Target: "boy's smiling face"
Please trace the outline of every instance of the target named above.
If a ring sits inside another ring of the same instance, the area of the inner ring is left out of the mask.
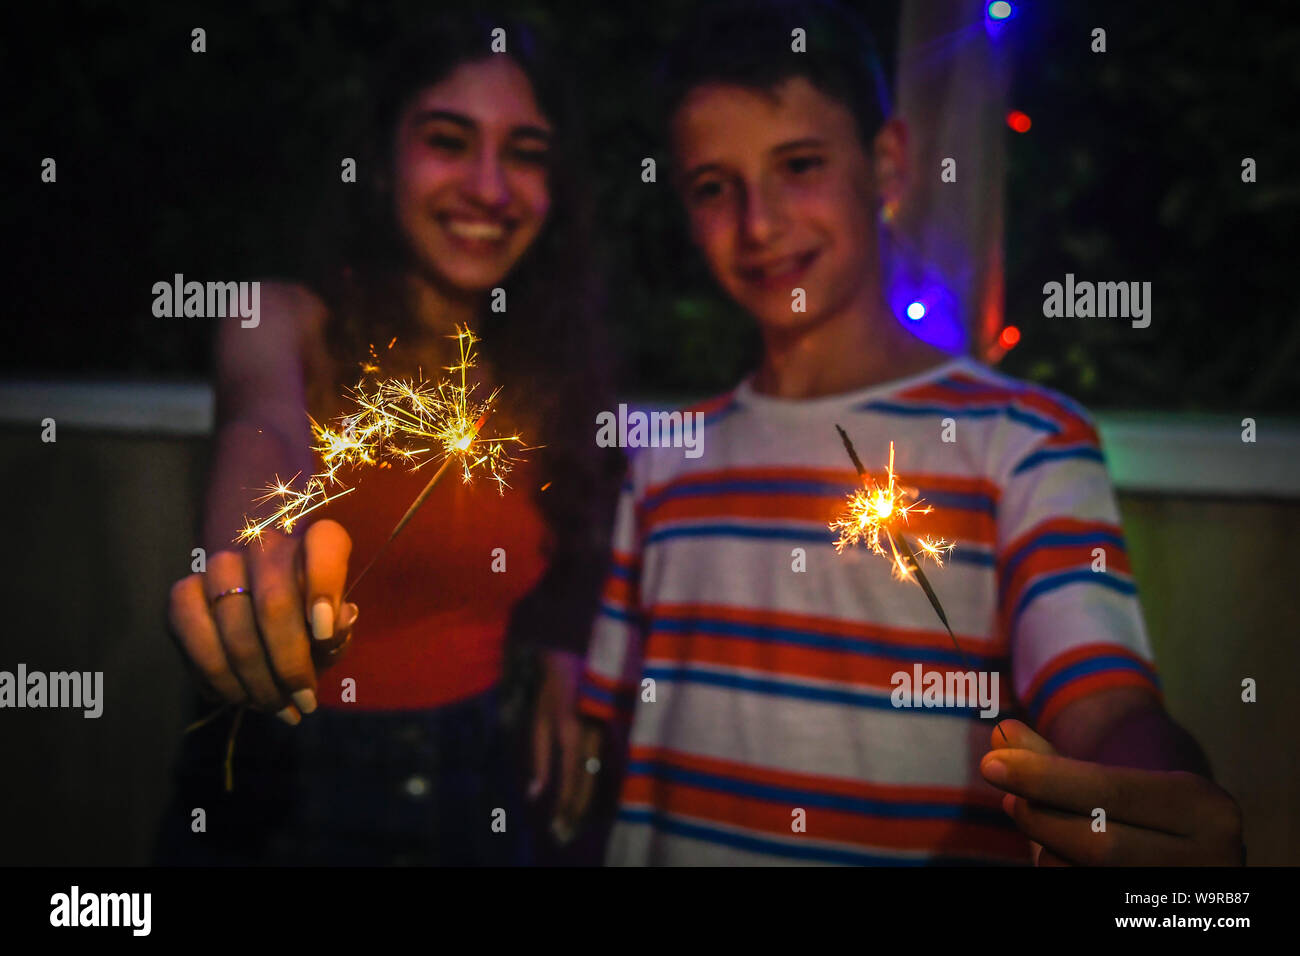
[[[878,276],[876,169],[849,108],[821,92],[806,79],[796,75],[767,92],[734,85],[704,84],[692,90],[674,114],[672,127],[676,177],[689,218],[692,237],[722,288],[757,320],[765,332],[795,332],[843,312]],[[806,290],[806,312],[792,310],[794,288]]]

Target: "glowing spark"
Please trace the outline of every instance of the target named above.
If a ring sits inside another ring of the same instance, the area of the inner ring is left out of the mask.
[[[894,469],[894,447],[891,441],[886,483],[883,488],[871,479],[845,431],[835,426],[865,488],[849,495],[847,511],[830,524],[830,529],[841,532],[835,546],[840,554],[849,545],[863,542],[875,553],[890,558],[894,576],[901,580],[914,580],[919,584],[944,627],[967,671],[975,670],[957,640],[941,602],[920,565],[916,554],[918,550],[941,566],[943,556],[952,550],[953,544],[921,537],[914,551],[903,531],[909,515],[930,513],[933,509],[918,498],[916,490],[898,487]],[[1010,743],[996,718],[995,725],[1006,743]],[[882,534],[890,547],[887,553],[880,541]]]
[[[913,579],[915,563],[895,539],[907,525],[911,516],[932,513],[934,509],[917,496],[916,490],[899,486],[894,468],[894,446],[891,441],[889,459],[884,484],[879,484],[861,469],[855,454],[854,459],[862,474],[865,487],[852,492],[847,498],[845,511],[830,524],[830,529],[839,533],[834,545],[839,553],[851,546],[862,544],[873,553],[890,559],[894,576],[901,580]],[[954,548],[952,543],[921,536],[917,541],[917,550],[922,557],[928,557],[941,567],[945,556]]]
[[[328,489],[345,486],[339,473],[362,465],[386,467],[398,462],[415,471],[436,459],[445,465],[454,460],[460,464],[462,480],[469,483],[476,472],[487,474],[503,494],[512,462],[510,446],[523,444],[519,435],[484,437],[479,433],[493,409],[498,393],[494,391],[481,401],[474,399],[477,386],[469,381],[468,373],[475,365],[474,344],[479,340],[467,329],[457,327],[459,361],[446,369],[451,377],[437,382],[398,379],[370,380],[380,369],[375,361],[362,363],[362,378],[347,394],[354,409],[326,425],[310,420],[314,452],[318,455],[322,468],[299,489],[277,477],[256,503],[276,502],[272,513],[261,519],[248,518],[236,539],[240,544],[260,540],[264,531],[275,526],[287,532],[305,515],[352,491],[352,487],[332,494]]]

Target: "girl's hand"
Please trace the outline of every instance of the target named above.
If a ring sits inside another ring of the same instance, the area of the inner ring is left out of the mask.
[[[546,651],[545,674],[538,701],[533,730],[533,777],[528,790],[529,799],[537,800],[550,784],[553,764],[558,764],[558,791],[551,830],[559,843],[567,843],[575,835],[578,823],[584,815],[594,790],[595,776],[589,772],[588,759],[600,755],[602,741],[593,727],[579,716],[576,703],[584,659],[575,654],[561,651]]]
[[[191,667],[214,694],[225,701],[274,713],[289,724],[298,724],[302,714],[316,710],[316,670],[333,662],[330,658],[345,646],[358,613],[356,604],[341,604],[352,541],[341,525],[331,520],[320,520],[295,539],[269,531],[261,543],[245,549],[216,552],[208,558],[207,571],[178,580],[171,589],[168,615],[173,635]]]

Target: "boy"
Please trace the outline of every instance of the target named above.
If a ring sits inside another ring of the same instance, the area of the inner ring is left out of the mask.
[[[1241,863],[1241,819],[1232,798],[1212,783],[1200,748],[1165,714],[1097,434],[1085,412],[1066,398],[939,352],[907,333],[885,303],[876,231],[879,208],[900,197],[905,181],[905,129],[884,117],[874,95],[868,38],[854,18],[828,3],[759,3],[713,10],[668,60],[668,113],[675,177],[695,242],[720,287],[754,318],[765,342],[759,369],[732,392],[706,404],[702,458],[688,458],[678,449],[647,449],[634,457],[618,511],[612,574],[591,645],[579,710],[596,721],[630,725],[628,767],[607,859],[616,864],[1035,862],[1039,864]],[[834,425],[842,425],[876,478],[894,442],[899,474],[936,508],[908,530],[956,541],[949,563],[930,574],[965,656],[956,652],[915,582],[892,581],[888,562],[859,550],[836,555],[828,525],[858,481]],[[922,671],[967,672],[966,659],[1020,721],[1003,719],[1000,732],[968,706],[935,706],[894,691]],[[556,828],[572,828],[585,809],[600,762],[573,760]],[[607,731],[591,726],[577,756],[594,758]],[[807,53],[790,52],[793,29],[806,29]]]

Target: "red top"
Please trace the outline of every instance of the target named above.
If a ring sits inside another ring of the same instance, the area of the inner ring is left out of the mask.
[[[511,487],[499,496],[495,482],[478,478],[466,486],[453,466],[419,511],[348,598],[360,609],[352,644],[339,663],[320,674],[318,696],[321,707],[372,711],[428,708],[464,699],[489,688],[500,678],[505,630],[513,605],[534,587],[547,566],[542,551],[548,532],[532,500],[538,483],[530,462],[518,462],[507,479]],[[415,472],[399,468],[359,468],[350,474],[356,489],[320,511],[319,516],[338,520],[353,538],[348,581],[354,579],[377,552],[403,514],[436,471],[436,461]],[[342,703],[342,679],[350,677],[356,680],[355,703]],[[494,550],[504,549],[504,571],[493,571]]]

